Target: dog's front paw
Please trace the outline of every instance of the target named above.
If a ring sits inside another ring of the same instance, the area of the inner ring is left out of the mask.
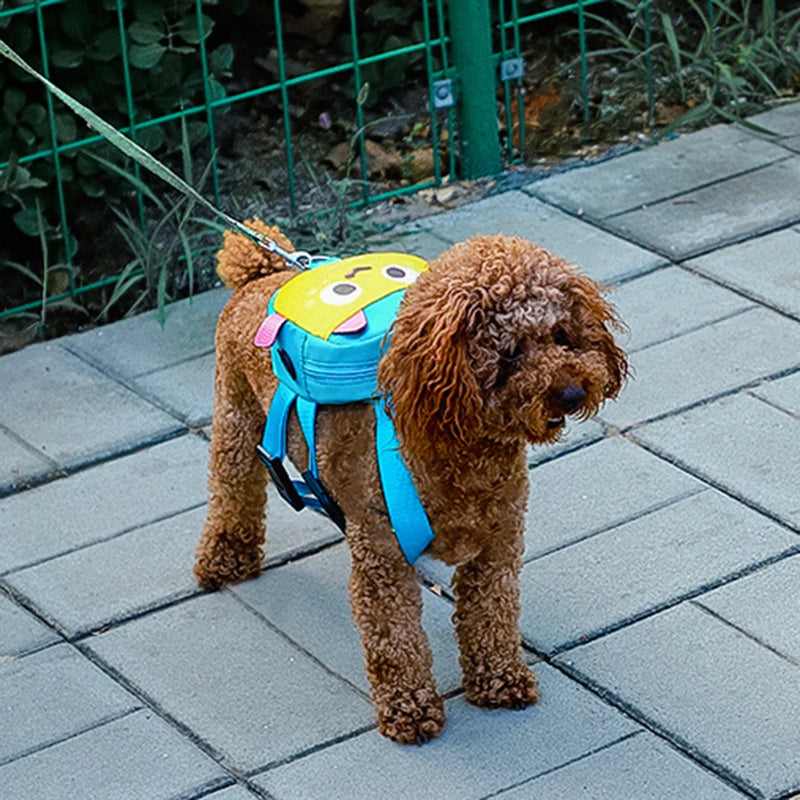
[[[424,688],[409,692],[396,692],[385,703],[377,704],[379,731],[385,736],[402,744],[422,744],[437,736],[443,728],[445,717],[442,699],[434,689]]]
[[[231,542],[221,536],[212,542],[201,542],[194,567],[194,573],[200,586],[209,590],[216,590],[229,583],[237,583],[260,575],[263,559],[263,550],[259,547],[242,548],[237,540]]]
[[[522,663],[500,673],[483,673],[464,678],[465,695],[468,702],[481,707],[520,709],[535,704],[539,698],[537,677],[526,664]]]

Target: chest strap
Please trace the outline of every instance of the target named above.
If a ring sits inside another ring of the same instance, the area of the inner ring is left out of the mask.
[[[316,460],[315,429],[317,404],[301,397],[280,382],[271,404],[258,454],[265,464],[280,495],[297,511],[307,507],[326,515],[344,532],[346,525],[344,515],[339,507],[330,497],[319,479]],[[392,527],[401,549],[408,562],[413,564],[433,539],[434,535],[410,474],[403,460],[393,424],[384,407],[382,399],[370,400],[376,416],[376,452],[381,483]],[[302,480],[291,480],[283,463],[286,456],[288,419],[293,406],[296,411],[302,432],[309,450],[309,468],[302,473]]]

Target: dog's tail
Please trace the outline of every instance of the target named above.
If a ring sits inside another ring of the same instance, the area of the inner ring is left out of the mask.
[[[287,262],[275,253],[268,251],[241,234],[226,229],[224,233],[224,244],[217,254],[217,274],[229,288],[238,289],[253,280],[287,268]],[[258,216],[246,221],[248,226],[272,239],[281,247],[290,252],[294,249],[292,243],[275,227],[267,226]]]

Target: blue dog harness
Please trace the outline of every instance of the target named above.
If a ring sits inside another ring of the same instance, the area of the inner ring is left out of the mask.
[[[404,556],[412,565],[435,536],[402,456],[394,427],[377,386],[378,363],[388,344],[389,330],[407,288],[428,266],[418,257],[395,253],[383,253],[312,263],[312,268],[293,277],[270,299],[267,317],[255,337],[255,346],[270,347],[273,370],[279,382],[269,410],[258,454],[267,467],[279,494],[297,511],[307,507],[326,515],[344,532],[346,520],[340,508],[330,497],[319,478],[316,454],[315,427],[317,409],[320,404],[371,403],[376,419],[376,454],[381,482],[390,522]],[[309,465],[301,480],[291,480],[283,464],[287,451],[288,418],[294,408],[309,452]]]

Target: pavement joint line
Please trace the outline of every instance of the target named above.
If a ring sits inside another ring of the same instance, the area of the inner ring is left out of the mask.
[[[76,642],[72,644],[80,654],[131,695],[146,708],[175,730],[180,735],[208,756],[237,780],[245,777],[234,765],[230,763],[227,757],[203,739],[189,727],[163,708],[156,700],[119,670],[81,642]]]
[[[775,402],[754,393],[752,389],[744,392],[754,399],[788,416],[792,419],[800,419],[800,413],[795,413],[781,406]]]
[[[756,636],[744,628],[732,622],[722,615],[716,612],[712,608],[705,606],[699,598],[698,598],[690,601],[693,606],[747,638],[793,666],[800,667],[800,659],[796,659],[774,647],[764,640]],[[766,565],[760,569],[765,568],[771,565]]]
[[[800,527],[794,523],[781,517],[769,509],[750,499],[723,484],[716,481],[702,470],[692,467],[681,459],[667,453],[656,446],[634,438],[633,440],[641,447],[671,465],[680,469],[695,478],[702,481],[710,487],[774,522],[792,533],[800,534]]]
[[[306,558],[322,552],[342,543],[346,539],[339,537],[310,544],[306,546],[301,545],[290,551],[270,557],[268,554],[262,565],[262,572],[274,569],[294,563]],[[268,549],[269,543],[269,526],[266,532],[266,546]],[[275,502],[284,502],[276,497]],[[331,536],[335,536],[335,531],[331,530]]]
[[[55,472],[62,469],[61,465],[53,458],[37,449],[15,431],[0,422],[0,431],[24,448],[28,452],[36,456],[49,463]]]
[[[791,366],[767,375],[763,375],[758,378],[732,388],[705,397],[701,399],[656,415],[652,417],[622,426],[618,429],[623,436],[627,436],[647,425],[664,420],[670,417],[679,416],[689,411],[709,405],[718,401],[747,391],[791,375],[800,370],[800,362]],[[755,309],[747,309],[752,312]],[[637,443],[644,445],[637,440]]]
[[[370,701],[369,694],[365,692],[348,679],[331,668],[275,624],[266,616],[235,593],[227,588],[223,590],[247,611],[268,627],[271,631],[283,639],[292,647],[311,661],[328,675],[343,683],[355,692],[363,699]]]
[[[621,519],[595,529],[591,530],[579,538],[566,543],[557,544],[550,547],[530,558],[525,560],[525,565],[532,564],[541,559],[597,537],[617,529],[632,522],[642,519],[700,494],[711,491],[711,486],[699,486],[658,502],[631,514]]]
[[[607,439],[611,439],[621,435],[621,431],[616,427],[597,418],[593,420],[598,423],[604,431],[604,435],[588,441],[577,441],[572,445],[567,444],[564,449],[550,454],[544,454],[537,460],[532,463],[527,464],[528,471],[532,472],[542,465],[553,462],[566,456],[577,452],[583,450]]]
[[[723,765],[715,761],[693,746],[689,741],[665,728],[634,704],[626,702],[613,691],[594,681],[570,662],[553,661],[552,666],[609,705],[615,708],[640,726],[664,741],[687,758],[740,792],[755,800],[764,800],[762,793]]]
[[[693,602],[703,595],[748,576],[764,568],[800,554],[800,542],[760,561],[709,581],[694,589],[685,592],[675,597],[657,604],[604,627],[594,632],[582,635],[579,639],[572,640],[552,649],[550,654],[552,658],[563,655],[576,648],[595,641],[687,602]]]
[[[50,555],[41,558],[4,572],[0,572],[0,583],[6,577],[49,562],[70,554],[82,551],[115,540],[140,529],[163,522],[183,514],[196,510],[205,506],[208,501],[204,501],[167,513],[123,529],[105,537],[89,542],[85,542]]]
[[[717,318],[712,319],[682,330],[680,332],[665,336],[664,338],[654,340],[640,347],[635,347],[627,350],[629,355],[643,352],[649,349],[675,340],[689,334],[697,332],[706,328],[735,318],[750,311],[754,310],[758,306],[757,302],[753,302],[751,306],[738,309]]]
[[[246,773],[246,778],[251,779],[265,774],[270,771],[302,759],[345,742],[351,739],[356,738],[377,728],[376,724],[370,724],[358,728],[302,750],[281,759],[275,760]],[[273,797],[267,793],[266,797]]]
[[[0,769],[11,764],[66,742],[141,711],[141,707],[127,709],[110,714],[78,729],[68,734],[43,742],[20,753],[7,758],[0,758]]]
[[[539,773],[485,795],[479,800],[493,800],[493,798],[500,798],[509,792],[526,785],[536,780],[569,767],[643,734],[642,730],[636,730],[604,744],[565,762],[549,768]]]
[[[86,354],[72,350],[67,343],[59,342],[56,346],[78,359],[86,365],[99,372],[106,378],[113,381],[132,393],[142,400],[175,419],[186,427],[186,420],[172,408],[157,397],[144,390],[136,381],[136,377],[129,377],[109,370],[99,361]]]
[[[187,356],[169,364],[149,369],[131,376],[131,379],[136,380],[166,371],[175,367],[184,365],[208,356],[215,353],[215,346],[209,347],[209,349],[191,356]]]
[[[691,266],[687,262],[696,258],[696,256],[692,256],[684,261],[676,261],[675,266],[696,277],[705,279],[717,286],[752,302],[755,306],[769,310],[793,322],[800,321],[800,316],[779,308],[771,304],[769,300],[751,294],[746,290],[725,282],[717,276],[709,275]],[[763,236],[760,234],[747,241],[753,241]],[[720,249],[723,249],[729,245],[723,245]],[[787,228],[781,228],[777,233]],[[796,232],[800,235],[800,231]]]
[[[59,641],[49,642],[24,653],[13,657],[16,660],[31,654],[34,652],[39,652],[58,644],[71,643],[66,633],[58,626],[34,604],[30,600],[27,596],[17,590],[12,586],[8,584],[0,576],[0,590],[14,603],[22,608],[29,613],[39,622],[53,632],[59,637]]]

